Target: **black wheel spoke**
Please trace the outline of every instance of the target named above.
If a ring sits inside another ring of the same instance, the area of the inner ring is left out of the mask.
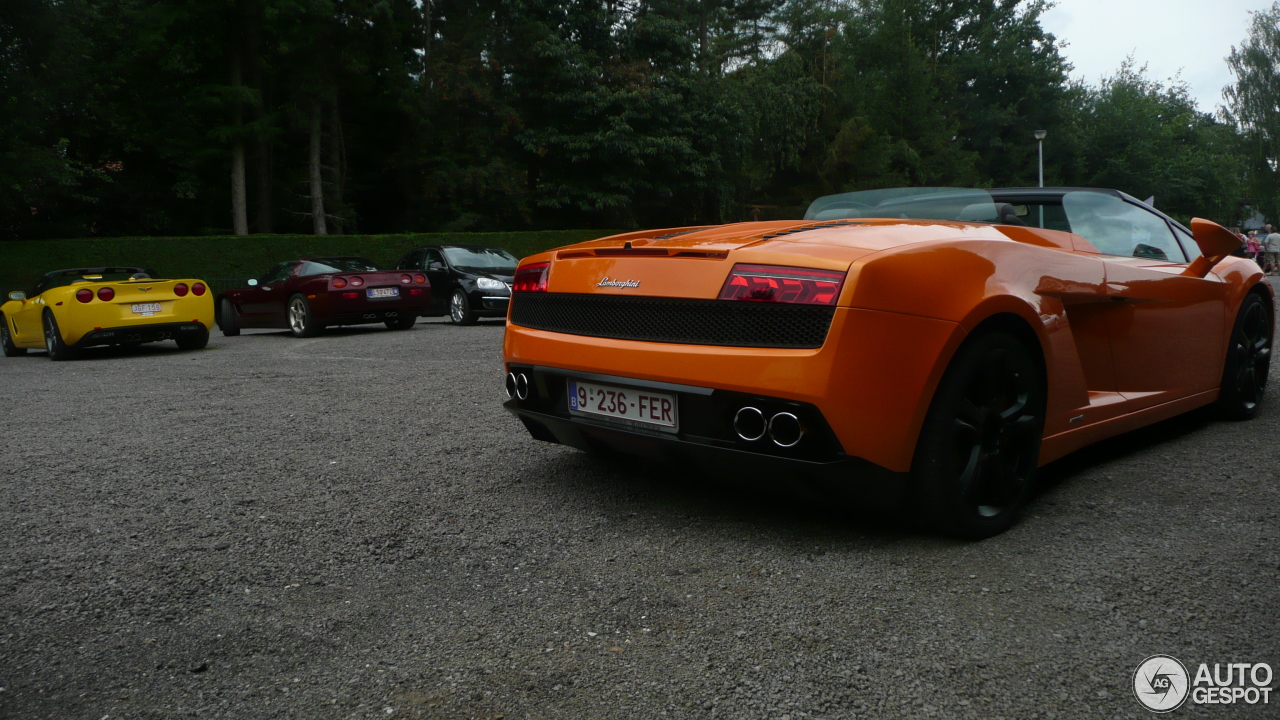
[[[1036,416],[1030,415],[1024,415],[1009,423],[1007,432],[1011,437],[1023,440],[1035,434],[1039,425],[1039,420]]]
[[[1001,419],[1008,423],[1014,422],[1027,409],[1028,397],[1026,393],[1020,393],[1015,395],[1013,403],[1005,410],[1000,413]]]
[[[982,483],[988,471],[990,462],[990,456],[979,444],[971,447],[968,459],[959,477],[961,496],[970,498],[976,487]]]
[[[1245,365],[1241,370],[1238,376],[1237,385],[1237,391],[1241,399],[1247,403],[1257,403],[1257,385],[1255,377],[1255,371],[1252,365]]]
[[[986,413],[986,410],[965,397],[960,402],[957,408],[957,417],[964,420],[970,425],[976,427],[981,424],[983,418]]]
[[[980,435],[978,428],[973,424],[961,418],[955,418],[954,425],[956,430],[962,440],[967,444],[972,444],[976,445],[979,441]]]

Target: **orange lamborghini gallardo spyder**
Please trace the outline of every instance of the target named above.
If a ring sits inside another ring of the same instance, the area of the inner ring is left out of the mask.
[[[974,189],[916,188],[858,192],[819,198],[801,221],[760,222],[632,233],[569,246],[524,259],[516,272],[504,345],[507,405],[535,438],[585,449],[607,448],[737,471],[733,474],[826,493],[855,489],[904,500],[928,526],[972,539],[1008,529],[1030,494],[1037,467],[1096,441],[1215,402],[1228,417],[1249,418],[1263,400],[1274,330],[1274,292],[1255,263],[1230,255],[1240,241],[1216,223],[1195,218],[1190,229],[1135,198],[1112,190],[1057,188]]]

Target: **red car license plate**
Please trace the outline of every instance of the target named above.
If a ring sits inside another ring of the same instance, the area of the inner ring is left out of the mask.
[[[389,287],[387,288],[371,288],[367,289],[367,297],[371,299],[378,299],[399,298],[399,288],[395,287]]]
[[[568,380],[569,408],[571,414],[601,417],[650,428],[673,432],[678,429],[678,412],[677,399],[675,395],[634,388],[625,388]]]

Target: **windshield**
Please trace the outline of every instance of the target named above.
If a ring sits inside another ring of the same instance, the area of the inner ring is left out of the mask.
[[[982,189],[927,188],[898,188],[853,192],[821,197],[811,203],[805,215],[804,220],[824,220],[870,218],[927,219],[975,222],[996,222],[1000,220],[996,204],[991,195]]]
[[[369,259],[358,257],[322,257],[310,259],[311,263],[320,267],[316,268],[317,272],[304,274],[319,274],[331,272],[371,272],[380,270],[376,264]]]
[[[509,275],[513,274],[519,261],[514,255],[500,248],[480,248],[446,247],[442,249],[446,258],[451,265],[462,268]]]
[[[136,277],[151,277],[146,272],[139,268],[92,268],[94,269],[59,271],[53,272],[41,277],[32,293],[33,297],[38,295],[49,289],[80,283],[119,282],[130,280]]]

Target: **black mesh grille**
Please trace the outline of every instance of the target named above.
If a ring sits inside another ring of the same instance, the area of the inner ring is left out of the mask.
[[[815,348],[823,346],[835,309],[826,306],[602,295],[539,293],[515,293],[512,300],[511,319],[514,324],[534,329],[586,336],[671,343],[746,347]]]

